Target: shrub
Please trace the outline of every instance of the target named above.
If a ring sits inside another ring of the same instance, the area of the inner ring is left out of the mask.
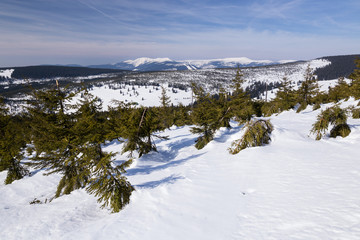
[[[354,108],[352,111],[352,118],[357,119],[359,119],[360,117],[360,108]]]
[[[270,122],[270,120],[255,120],[248,122],[245,126],[246,130],[242,138],[234,141],[232,144],[231,148],[229,148],[229,152],[232,154],[236,154],[240,152],[242,150],[248,147],[262,146],[269,143],[271,140],[270,135],[273,129],[273,126]]]
[[[313,111],[314,111],[321,108],[321,107],[320,103],[315,103],[313,106]]]
[[[328,108],[320,113],[317,118],[317,121],[314,123],[310,133],[312,133],[316,134],[316,140],[320,140],[325,134],[330,124],[334,126],[332,130],[331,129],[330,137],[334,137],[339,136],[345,137],[349,134],[351,130],[347,124],[347,112],[345,109],[341,109],[338,105],[335,105],[335,106]]]
[[[335,138],[338,136],[340,136],[344,138],[345,137],[349,135],[351,131],[349,126],[347,125],[349,124],[341,124],[334,126],[330,132],[330,137]]]

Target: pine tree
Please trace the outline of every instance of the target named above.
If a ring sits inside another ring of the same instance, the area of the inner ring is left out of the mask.
[[[154,143],[152,139],[154,137],[161,139],[167,139],[167,136],[160,136],[154,132],[161,130],[160,122],[154,110],[151,108],[139,107],[141,108],[132,109],[130,110],[128,119],[124,121],[124,127],[123,136],[126,140],[123,149],[121,153],[130,152],[129,157],[131,158],[135,157],[133,155],[134,151],[137,151],[140,158],[143,154],[147,154],[151,151],[157,151],[156,145]]]
[[[134,109],[135,105],[134,103],[125,103],[121,101],[114,101],[115,107],[113,107],[109,106],[108,116],[108,120],[106,126],[108,130],[107,131],[108,136],[106,137],[109,139],[116,139],[120,141],[121,142],[123,142],[124,138],[124,133],[127,129],[127,127],[125,123],[129,120],[131,114]]]
[[[337,82],[336,86],[332,87],[329,88],[328,94],[328,98],[332,101],[337,102],[343,99],[349,98],[351,93],[350,87],[347,83],[343,77],[340,77]]]
[[[246,129],[244,135],[240,139],[233,141],[231,148],[228,149],[231,154],[236,154],[243,150],[244,149],[249,147],[262,146],[269,143],[271,139],[270,135],[273,130],[273,126],[270,122],[270,120],[264,120],[258,119],[260,120],[254,120],[247,122],[245,126],[243,127]]]
[[[231,110],[231,106],[229,96],[225,90],[224,88],[220,88],[219,93],[219,97],[217,101],[215,101],[216,105],[218,109],[219,119],[217,122],[216,130],[217,129],[219,129],[221,127],[231,128],[230,123],[231,117],[232,119]]]
[[[112,167],[112,157],[115,156],[111,153],[104,153],[99,150],[92,151],[95,149],[93,148],[89,148],[86,154],[87,157],[96,156],[95,161],[91,161],[93,164],[90,166],[94,168],[92,176],[86,189],[90,194],[94,194],[98,198],[98,202],[102,203],[102,207],[110,206],[113,212],[119,212],[126,205],[130,202],[130,197],[134,189],[133,187],[122,174],[126,173],[125,168],[131,164],[131,160],[127,161],[116,167]]]
[[[201,135],[197,138],[195,146],[197,149],[201,149],[208,143],[213,140],[214,134],[218,126],[219,120],[218,115],[218,111],[209,93],[208,95],[203,88],[193,83],[192,88],[196,99],[196,103],[193,109],[192,114],[193,121],[196,126],[191,128],[191,133]]]
[[[301,105],[298,110],[299,111],[305,109],[307,105],[314,103],[314,100],[317,94],[319,94],[319,87],[317,81],[312,73],[313,71],[310,67],[310,65],[308,65],[304,75],[304,80],[301,85],[297,92],[298,94],[298,101]]]
[[[53,89],[45,91],[34,91],[35,100],[31,101],[32,106],[28,109],[32,120],[31,124],[32,132],[32,140],[36,154],[31,160],[30,165],[37,169],[48,169],[47,175],[55,173],[60,173],[62,177],[58,185],[55,197],[58,197],[64,194],[70,194],[73,190],[81,188],[85,186],[90,174],[90,170],[86,167],[86,162],[82,161],[81,157],[81,151],[79,148],[79,140],[72,130],[76,121],[73,115],[68,113],[71,107],[65,103],[72,101],[73,94],[61,90],[58,85],[57,89]]]
[[[88,177],[86,183],[86,190],[97,197],[99,197],[97,202],[102,203],[102,207],[110,206],[113,212],[119,212],[125,205],[129,203],[131,194],[134,189],[122,174],[126,172],[124,167],[128,167],[132,160],[127,161],[116,167],[113,162],[114,153],[107,153],[102,150],[102,144],[104,144],[108,136],[107,120],[105,115],[101,114],[101,101],[97,98],[86,92],[83,96],[83,100],[81,100],[76,114],[77,120],[73,128],[73,132],[77,140],[77,146],[79,146],[81,153],[77,162],[84,163]]]
[[[161,105],[160,107],[158,116],[160,120],[161,127],[164,129],[171,127],[172,123],[172,118],[170,106],[171,103],[170,98],[167,94],[166,92],[166,88],[163,86],[161,86],[162,91],[160,99]]]
[[[232,81],[232,94],[230,103],[231,111],[231,116],[235,116],[236,120],[242,123],[242,122],[250,120],[253,114],[255,114],[254,108],[250,98],[248,94],[244,91],[243,86],[245,80],[242,73],[240,68],[238,68],[236,74],[235,78]]]
[[[0,135],[2,136],[0,139],[0,171],[8,170],[7,176],[5,180],[5,184],[9,184],[16,180],[20,179],[29,174],[29,171],[25,168],[21,162],[23,158],[23,153],[22,153],[26,146],[25,138],[23,128],[17,118],[10,116],[8,110],[4,104],[3,99],[0,98]]]
[[[161,103],[161,107],[165,108],[170,106],[171,102],[170,98],[167,94],[166,92],[166,88],[163,86],[161,86],[161,89],[162,91],[160,99]]]
[[[106,115],[101,112],[101,102],[86,91],[83,93],[79,103],[74,107],[75,113],[69,114],[69,106],[65,105],[66,100],[70,100],[72,94],[68,94],[59,88],[55,90],[43,91],[35,92],[36,100],[33,105],[29,110],[33,119],[33,142],[35,146],[36,155],[32,160],[31,165],[39,169],[47,169],[49,174],[56,173],[60,173],[62,177],[56,190],[55,197],[58,197],[64,194],[70,194],[74,189],[85,188],[90,193],[98,197],[98,202],[103,203],[102,207],[110,206],[113,212],[117,212],[123,208],[130,200],[131,193],[134,189],[122,174],[131,161],[127,161],[116,167],[113,162],[114,153],[107,153],[102,150],[102,146],[109,137]]]
[[[347,123],[347,114],[346,110],[342,109],[337,105],[334,106],[329,108],[328,107],[325,111],[321,111],[321,112],[317,117],[317,121],[314,123],[310,133],[316,134],[316,140],[320,140],[325,134],[330,124],[334,126],[333,127],[330,133],[330,137],[334,137],[339,136],[345,137],[349,135],[351,131]]]
[[[290,82],[286,76],[282,79],[282,81],[274,100],[275,104],[279,107],[281,111],[287,110],[294,107],[296,102],[296,98],[295,93],[291,84],[291,80]]]
[[[177,106],[172,106],[172,108],[174,116],[174,124],[177,126],[191,125],[192,123],[192,121],[189,113],[190,111],[190,107],[186,107],[182,104],[181,103]]]
[[[354,99],[359,99],[360,97],[360,58],[359,58],[355,61],[357,69],[353,70],[355,71],[348,77],[352,80],[350,86],[351,94],[356,98]]]

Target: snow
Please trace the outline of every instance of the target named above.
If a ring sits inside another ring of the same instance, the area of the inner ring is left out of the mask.
[[[281,64],[282,64],[295,62],[299,60],[281,60],[279,61],[277,62]]]
[[[161,102],[160,100],[162,91],[160,87],[150,86],[128,85],[124,85],[122,89],[112,89],[107,86],[95,87],[89,91],[92,95],[99,97],[103,101],[103,105],[106,109],[107,106],[114,106],[114,100],[126,102],[131,103],[136,103],[139,105],[147,107],[150,106],[160,106]],[[184,105],[189,105],[192,100],[191,96],[192,94],[190,90],[188,91],[177,89],[173,93],[172,88],[168,87],[168,85],[164,85],[166,92],[167,96],[170,97],[171,104],[177,105],[181,103]]]
[[[114,214],[105,209],[100,209],[94,197],[86,194],[84,190],[79,190],[45,204],[29,204],[35,197],[41,201],[53,197],[60,175],[43,176],[43,171],[36,172],[31,176],[8,185],[3,184],[6,173],[0,171],[0,215],[6,217],[6,221],[0,221],[0,239],[193,239],[360,239],[360,166],[358,162],[360,135],[360,120],[350,118],[348,122],[352,131],[348,138],[327,138],[317,141],[308,133],[321,110],[312,111],[310,106],[299,114],[292,110],[270,117],[274,130],[271,136],[273,141],[267,146],[246,149],[235,155],[230,155],[227,151],[232,141],[241,137],[243,130],[233,122],[231,130],[221,129],[217,132],[214,140],[201,150],[195,150],[194,143],[197,136],[190,133],[190,127],[173,127],[162,134],[169,136],[169,140],[157,140],[158,153],[154,152],[137,159],[127,172],[127,177],[136,189],[131,198],[130,204],[121,212]],[[122,144],[114,142],[105,146],[107,151],[121,151]],[[359,102],[352,99],[342,103],[343,108]],[[124,160],[125,156],[118,154],[116,160]],[[332,105],[324,104],[322,110]]]
[[[317,68],[322,68],[326,66],[331,64],[331,62],[325,59],[314,59],[316,60],[311,60],[309,64],[310,64],[310,67],[314,70],[319,69]]]
[[[14,71],[14,69],[6,69],[4,70],[0,70],[0,77],[11,78],[12,75]]]
[[[133,60],[127,60],[123,62],[130,64],[135,66],[133,67],[137,67],[143,64],[154,63],[160,63],[165,62],[172,61],[171,59],[167,58],[151,58],[144,57]]]

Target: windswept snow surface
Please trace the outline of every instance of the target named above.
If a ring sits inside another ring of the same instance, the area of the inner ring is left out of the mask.
[[[45,204],[28,204],[36,198],[42,201],[53,197],[60,175],[43,176],[44,171],[34,172],[31,176],[8,185],[3,184],[7,172],[0,172],[0,238],[8,240],[17,239],[117,239],[257,239],[360,239],[360,166],[359,162],[360,120],[349,118],[351,133],[347,138],[326,138],[316,142],[313,136],[309,136],[309,132],[321,109],[313,112],[310,107],[300,113],[296,113],[292,110],[270,117],[274,127],[271,144],[265,146],[246,149],[235,155],[230,155],[227,151],[232,141],[241,137],[243,131],[234,122],[232,130],[222,129],[217,132],[214,140],[201,150],[195,150],[194,143],[196,136],[191,134],[189,126],[170,129],[164,132],[171,139],[156,141],[158,152],[154,152],[137,159],[127,172],[128,180],[135,185],[136,190],[131,197],[131,201],[121,213],[111,214],[107,209],[100,209],[94,197],[86,194],[84,190],[79,190]],[[106,151],[120,151],[122,145],[114,141],[106,146]],[[357,101],[342,102],[342,106],[357,105]],[[118,154],[115,158],[120,161],[126,157]],[[322,109],[331,105],[327,104]]]

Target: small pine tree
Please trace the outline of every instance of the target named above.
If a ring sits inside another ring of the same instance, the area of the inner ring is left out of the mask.
[[[133,158],[134,151],[137,151],[140,158],[143,154],[147,154],[151,151],[157,151],[156,145],[154,143],[152,139],[154,137],[162,139],[167,139],[167,136],[162,136],[155,134],[155,132],[161,130],[159,118],[156,115],[155,109],[142,107],[135,109],[131,109],[129,113],[129,118],[123,122],[124,126],[123,130],[123,138],[127,139],[125,143],[123,149],[121,153],[130,152],[129,157]]]
[[[330,87],[328,93],[329,100],[336,102],[337,102],[343,99],[346,99],[350,97],[350,87],[347,83],[343,77],[340,77],[337,82],[337,85],[333,87]]]
[[[203,88],[193,83],[192,86],[193,90],[196,100],[196,104],[193,109],[192,114],[193,121],[197,126],[191,128],[191,133],[201,135],[197,138],[195,146],[197,149],[201,149],[208,143],[213,140],[214,134],[218,126],[219,119],[218,116],[218,110],[215,105],[215,104],[209,94],[205,92]]]
[[[232,92],[236,95],[243,94],[244,92],[243,88],[243,84],[245,83],[244,75],[239,67],[238,66],[235,77],[232,81],[232,85],[231,86],[234,92]]]
[[[171,102],[170,98],[167,94],[166,89],[164,86],[161,86],[161,90],[162,90],[160,99],[161,103],[161,107],[165,108],[170,106]]]
[[[305,109],[307,105],[314,103],[315,98],[319,93],[319,87],[317,81],[312,72],[314,71],[310,68],[309,64],[305,72],[304,79],[304,80],[301,85],[297,92],[298,97],[298,101],[301,105],[302,106],[298,109]]]
[[[310,133],[316,134],[316,140],[320,140],[325,134],[330,124],[334,126],[331,131],[330,137],[334,137],[339,136],[345,137],[350,134],[350,129],[348,125],[347,124],[347,115],[346,110],[342,109],[337,105],[336,104],[335,106],[328,108],[320,113],[317,118],[317,121],[314,123]]]
[[[357,67],[354,71],[349,77],[352,80],[350,86],[351,94],[356,98],[354,99],[359,99],[360,97],[360,58],[359,58],[355,60],[356,66]]]
[[[94,164],[94,173],[89,181],[89,183],[86,189],[90,194],[94,194],[98,198],[98,202],[101,203],[103,208],[109,206],[112,210],[112,212],[118,212],[126,206],[130,201],[130,197],[133,191],[135,190],[131,184],[127,181],[125,176],[121,175],[126,172],[124,168],[130,166],[131,160],[125,162],[117,167],[113,167],[111,164],[113,154],[106,154],[102,153]]]
[[[240,68],[238,68],[235,78],[232,80],[232,84],[231,86],[233,91],[230,102],[231,111],[231,115],[234,116],[239,123],[250,120],[253,114],[254,116],[255,112],[255,111],[249,95],[243,90],[243,85],[245,81],[245,80],[242,73]]]
[[[115,167],[113,161],[114,153],[107,153],[102,150],[102,144],[104,144],[109,135],[107,125],[107,119],[105,115],[101,113],[101,101],[87,92],[85,92],[76,112],[76,118],[77,120],[73,128],[73,132],[77,140],[76,142],[80,149],[81,154],[78,159],[78,163],[84,163],[86,176],[86,188],[89,193],[99,197],[97,202],[102,203],[102,207],[110,206],[113,212],[119,212],[130,200],[131,193],[134,189],[122,174],[125,173],[125,167],[128,167],[132,160],[125,162],[119,166]]]
[[[229,152],[232,154],[236,154],[240,152],[242,150],[249,147],[262,146],[270,143],[271,139],[270,135],[273,130],[273,127],[269,120],[263,120],[259,119],[261,120],[254,120],[247,122],[245,126],[243,127],[246,129],[244,134],[242,138],[234,141],[232,143],[231,148],[229,148]]]
[[[231,117],[232,119],[231,112],[231,108],[230,99],[227,93],[224,88],[220,88],[219,93],[219,97],[217,101],[215,101],[215,103],[219,113],[219,119],[217,123],[216,129],[220,128],[221,127],[231,128],[230,123]]]
[[[171,116],[172,118],[170,106],[171,103],[170,98],[167,94],[166,92],[166,88],[163,86],[161,86],[162,91],[160,99],[161,105],[159,111],[160,126],[164,129],[171,127],[172,123],[172,121]]]
[[[294,107],[296,103],[296,98],[295,91],[294,91],[290,80],[285,76],[282,80],[281,84],[277,92],[276,96],[274,100],[275,104],[278,106],[281,111],[287,110]]]
[[[261,109],[261,111],[262,115],[266,117],[279,112],[279,106],[278,108],[279,104],[278,103],[274,101],[269,101],[271,102],[262,102]]]

